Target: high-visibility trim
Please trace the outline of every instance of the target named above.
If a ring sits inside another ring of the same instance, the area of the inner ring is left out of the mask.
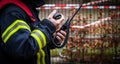
[[[37,64],[45,64],[45,53],[43,49],[42,49],[46,44],[46,38],[44,34],[39,30],[35,29],[37,30],[33,30],[31,36],[37,41],[39,48],[39,52],[37,54]]]
[[[16,29],[16,27],[20,26],[24,26],[22,25],[27,26],[27,25],[22,23],[18,23],[13,27],[11,28],[13,29],[8,30],[6,33],[2,38],[5,39],[7,35],[8,37],[9,33],[15,29]],[[28,28],[29,28],[29,27],[28,26]]]
[[[3,40],[5,44],[11,36],[19,30],[21,29],[25,29],[31,31],[30,28],[26,22],[22,20],[18,20],[14,21],[10,26],[7,27],[9,28],[5,28],[7,29],[3,32],[2,37]]]
[[[37,64],[46,64],[45,61],[45,53],[43,49],[40,49],[38,53],[37,54]]]
[[[42,44],[39,38],[36,34],[32,33],[31,35],[37,42],[40,49],[42,48]]]
[[[32,31],[32,35],[30,36],[33,36],[36,40],[37,41],[39,46],[42,48],[46,45],[46,38],[44,34],[39,30],[36,29]],[[33,35],[34,33],[34,37]]]
[[[46,64],[45,61],[45,54],[44,50],[40,49],[42,50],[40,50],[42,55],[41,61],[42,59],[42,64]]]
[[[34,30],[34,31],[39,33],[41,36],[43,40],[44,46],[46,45],[46,36],[39,30]]]
[[[37,32],[31,32],[37,35],[35,36],[39,37],[37,38],[40,39],[42,47],[44,46],[44,42],[41,35]]]
[[[40,53],[38,51],[37,56],[37,64],[41,64],[40,61]]]
[[[38,31],[41,35],[43,39],[44,43],[44,47],[46,44],[46,36],[40,31]]]

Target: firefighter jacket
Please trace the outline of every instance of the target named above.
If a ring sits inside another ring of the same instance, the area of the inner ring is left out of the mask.
[[[56,48],[55,47],[51,41],[51,37],[56,30],[55,26],[48,20],[47,19],[43,19],[42,21],[39,20],[38,15],[38,11],[33,8],[32,5],[27,5],[28,7],[31,11],[35,18],[35,22],[31,22],[30,18],[29,17],[22,9],[17,6],[10,4],[12,5],[6,6],[3,10],[2,8],[2,13],[0,13],[0,45],[0,64],[50,64],[50,49]]]

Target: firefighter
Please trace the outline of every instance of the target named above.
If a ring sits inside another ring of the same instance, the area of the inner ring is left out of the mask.
[[[64,21],[64,17],[61,13],[62,17],[56,21],[53,17],[54,14],[58,12],[55,10],[46,18],[41,21],[38,17],[38,12],[35,8],[40,6],[46,3],[43,2],[45,1],[39,0],[16,0],[12,1],[17,5],[11,4],[11,3],[10,0],[7,1],[10,2],[10,4],[9,5],[5,5],[0,12],[0,64],[50,64],[50,49],[52,49],[56,48],[56,47],[51,40],[52,38],[52,36],[54,36],[58,39],[58,43],[56,44],[60,45],[61,43],[61,41],[63,41],[66,35],[66,32],[61,30],[56,32],[57,29],[58,31],[60,24],[60,23]],[[24,7],[25,6],[29,9],[33,16],[32,17],[28,16],[30,15],[27,9],[27,14],[25,10],[27,8],[20,8],[20,6]],[[56,33],[56,35],[53,35],[53,33]],[[6,0],[2,0],[4,1]]]

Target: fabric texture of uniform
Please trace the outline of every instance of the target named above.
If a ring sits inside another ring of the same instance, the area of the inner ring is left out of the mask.
[[[33,5],[27,1],[22,2],[26,4],[26,5],[30,10],[35,18],[36,21],[34,22],[32,22],[28,15],[22,9],[15,5],[9,4],[11,5],[8,5],[3,9],[0,12],[0,44],[0,64],[50,64],[50,49],[51,49],[55,48],[54,44],[51,42],[52,36],[56,29],[54,25],[48,20],[47,19],[43,19],[41,22],[38,17],[38,11],[33,7],[35,7],[34,3]],[[43,5],[43,2],[39,4],[39,5]]]

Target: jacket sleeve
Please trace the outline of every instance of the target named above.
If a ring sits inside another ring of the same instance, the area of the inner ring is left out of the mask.
[[[53,35],[51,35],[49,38],[46,38],[51,40],[47,40],[50,42],[46,45],[48,45],[50,49],[60,48],[56,46],[55,45],[52,41],[51,39],[53,39]],[[53,23],[50,23],[50,21],[46,19],[43,19],[41,23],[40,24],[44,25],[45,27],[45,25],[49,27],[53,25],[48,25]],[[54,32],[54,28],[50,28],[47,30],[49,30],[51,34],[55,33]],[[58,45],[60,45],[59,43]],[[41,27],[41,26],[40,25],[40,27]]]
[[[21,10],[16,10],[16,9],[15,7],[12,11],[11,9],[13,8],[7,8],[5,12],[3,12],[0,18],[0,27],[2,28],[1,31],[2,35],[1,36],[3,41],[3,45],[2,45],[4,49],[5,52],[10,56],[14,58],[27,58],[32,57],[40,50],[50,41],[50,37],[53,33],[55,30],[55,26],[50,22],[46,20],[43,22],[43,26],[42,24],[37,25],[34,29],[31,30],[30,25],[26,20],[23,19],[27,19],[26,18],[24,14],[26,14]],[[45,22],[48,25],[44,25]],[[7,11],[8,10],[10,11]]]

